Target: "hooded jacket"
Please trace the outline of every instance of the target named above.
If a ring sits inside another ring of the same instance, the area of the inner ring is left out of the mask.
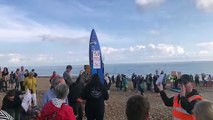
[[[76,118],[73,111],[72,107],[71,107],[63,101],[59,99],[55,98],[54,99],[46,104],[42,110],[40,118],[37,120],[76,120]]]

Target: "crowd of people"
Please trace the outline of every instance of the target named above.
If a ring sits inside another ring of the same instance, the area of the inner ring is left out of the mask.
[[[65,71],[62,76],[58,75],[55,70],[49,80],[51,87],[42,95],[42,104],[38,106],[36,92],[37,94],[37,74],[33,68],[30,72],[22,66],[19,70],[19,68],[14,72],[9,73],[8,69],[5,67],[0,75],[1,81],[0,91],[7,92],[3,99],[0,114],[0,119],[31,120],[82,120],[84,111],[86,116],[87,120],[104,120],[105,107],[106,105],[105,100],[109,99],[111,86],[114,82],[118,91],[125,90],[123,91],[128,91],[128,87],[130,80],[132,83],[134,92],[139,92],[141,95],[134,95],[127,100],[126,107],[126,115],[128,120],[148,120],[149,118],[150,105],[149,101],[144,95],[144,91],[154,91],[160,95],[165,105],[169,107],[173,107],[172,113],[172,118],[175,120],[213,120],[213,103],[204,99],[197,91],[192,84],[193,80],[192,75],[183,74],[183,75],[174,77],[174,87],[178,86],[181,91],[172,97],[168,97],[165,90],[168,78],[168,77],[162,70],[159,75],[157,70],[154,75],[150,74],[144,76],[133,73],[130,79],[125,74],[119,74],[115,77],[114,75],[110,77],[108,72],[105,74],[103,82],[97,73],[92,75],[87,70],[87,66],[84,66],[84,71],[81,71],[76,80],[73,80],[71,76],[72,66],[67,64]],[[83,103],[85,106],[85,110],[83,110]],[[195,81],[197,79],[195,75]],[[9,86],[7,85],[9,80]]]

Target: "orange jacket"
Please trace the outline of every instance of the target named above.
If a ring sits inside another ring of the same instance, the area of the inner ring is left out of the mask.
[[[173,113],[172,111],[173,116],[173,120],[195,120],[195,119],[194,115],[187,113],[187,111],[181,107],[181,105],[179,101],[178,100],[178,96],[179,94],[175,96],[173,100]],[[199,95],[194,95],[188,98],[189,103],[190,102],[194,100],[200,100],[203,98]]]

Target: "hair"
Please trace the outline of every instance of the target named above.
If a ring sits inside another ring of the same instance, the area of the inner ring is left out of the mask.
[[[54,77],[51,81],[51,84],[54,89],[60,82],[59,81],[63,79],[64,81],[64,78],[59,76]]]
[[[98,74],[96,73],[94,74],[93,74],[91,79],[91,83],[96,83],[100,82],[100,78]]]
[[[150,106],[150,102],[149,104],[148,99],[141,95],[137,95],[130,97],[127,102],[126,108],[126,112],[127,118],[129,120],[146,120],[148,117]]]
[[[6,67],[4,67],[3,72],[9,73],[8,72],[8,68]]]
[[[6,97],[15,96],[15,89],[14,89],[7,91],[6,96]]]
[[[61,84],[57,85],[55,89],[56,95],[56,96],[58,99],[62,99],[66,98],[69,92],[69,88],[68,85],[64,84]]]
[[[196,118],[196,120],[213,120],[213,103],[209,101],[198,101],[195,105],[193,111],[194,114]]]
[[[20,71],[19,67],[18,69],[17,67],[16,72]]]
[[[67,65],[66,68],[67,69],[72,69],[72,66],[71,65]]]
[[[33,76],[34,74],[31,70],[29,73],[29,77],[30,75]]]

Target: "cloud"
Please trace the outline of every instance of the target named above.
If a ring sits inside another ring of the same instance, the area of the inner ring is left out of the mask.
[[[83,4],[76,1],[73,2],[78,6],[78,7],[86,12],[94,12],[94,9],[91,8]]]
[[[0,21],[5,21],[0,23],[0,41],[5,41],[5,40],[13,42],[22,42],[43,41],[66,41],[74,42],[79,41],[83,42],[87,41],[85,39],[87,38],[87,40],[89,39],[90,31],[86,30],[82,28],[75,28],[69,27],[66,25],[59,23],[58,22],[56,26],[55,24],[57,23],[51,23],[51,20],[48,24],[40,23],[27,17],[27,13],[20,11],[19,11],[12,7],[0,5]]]
[[[56,36],[49,34],[46,34],[38,36],[40,37],[42,41],[59,41],[74,42],[84,42],[88,41],[89,36],[77,37],[76,38],[72,37],[57,36]]]
[[[196,46],[197,46],[206,51],[207,50],[208,50],[212,51],[213,49],[213,41],[209,41],[211,42],[204,42],[196,44]]]
[[[197,46],[202,47],[209,47],[207,46],[212,47],[213,47],[213,41],[209,41],[211,42],[206,42],[198,43]]]
[[[39,54],[37,57],[36,63],[37,62],[49,62],[54,60],[54,57],[50,56],[46,54]]]
[[[146,48],[146,46],[142,45],[137,45],[135,46],[131,46],[129,49],[129,51],[134,52],[139,51]]]
[[[156,30],[151,30],[150,29],[149,34],[154,35],[160,35],[160,31]]]
[[[196,0],[196,4],[198,8],[207,12],[213,12],[213,0]]]
[[[8,59],[8,63],[11,64],[21,64],[25,62],[24,58],[25,60],[25,56],[22,55],[18,53],[9,53],[4,55],[4,59]]]
[[[138,6],[143,9],[145,8],[154,7],[160,5],[161,4],[166,0],[137,0],[135,1]]]
[[[168,44],[156,44],[158,45],[153,44],[149,44],[148,47],[153,51],[155,52],[153,53],[159,54],[159,52],[161,56],[162,55],[164,54],[166,56],[175,56],[184,54],[185,50],[184,52],[184,48],[181,47],[176,45]]]
[[[204,55],[209,53],[209,51],[199,51],[198,53],[199,55],[203,55],[204,53]]]
[[[144,56],[148,55],[153,57],[154,56],[166,56],[166,57],[182,55],[185,53],[184,48],[181,47],[176,45],[168,44],[150,44],[148,45],[141,45],[131,46],[127,48],[117,48],[107,47],[103,47],[102,50],[103,54],[115,54],[119,53],[120,54],[126,54],[128,57],[128,54],[137,54],[144,55]]]
[[[186,52],[183,47],[177,45],[169,44],[150,44],[144,45],[140,44],[142,45],[138,45],[120,48],[110,47],[103,47],[102,50],[103,55],[106,62],[116,63],[135,62],[142,62],[161,61],[169,61],[174,60],[172,61],[179,60],[181,61],[183,57],[186,57]]]
[[[110,54],[122,52],[126,51],[128,49],[122,48],[119,49],[119,48],[106,47],[102,47],[102,53],[105,54]]]

